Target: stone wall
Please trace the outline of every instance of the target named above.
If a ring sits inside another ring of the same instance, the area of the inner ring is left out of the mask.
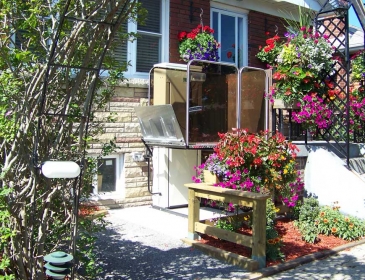
[[[99,138],[100,142],[108,142],[112,139],[115,139],[118,149],[116,154],[124,154],[124,158],[122,174],[123,182],[121,182],[124,191],[124,197],[114,197],[113,199],[99,200],[98,204],[104,205],[110,207],[125,207],[145,205],[151,204],[152,199],[148,191],[148,184],[147,180],[148,172],[147,162],[136,162],[132,160],[131,152],[145,152],[145,147],[141,140],[141,135],[139,123],[134,111],[134,108],[138,106],[147,106],[148,102],[148,89],[147,85],[134,85],[130,88],[128,84],[117,87],[115,95],[107,105],[104,111],[100,111],[95,113],[96,118],[107,117],[111,112],[115,122],[108,122],[104,124],[104,133]],[[99,154],[102,144],[92,144],[89,153]]]

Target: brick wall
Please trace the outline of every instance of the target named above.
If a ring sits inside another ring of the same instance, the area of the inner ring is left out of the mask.
[[[195,0],[193,4],[193,18],[191,23],[190,20],[190,1],[180,0],[170,0],[170,40],[169,44],[170,52],[170,63],[186,63],[180,60],[178,49],[179,44],[178,37],[179,32],[184,31],[190,32],[193,29],[200,23],[200,8],[204,9],[203,10],[203,25],[210,25],[210,1],[204,0]]]
[[[267,44],[265,42],[267,38],[273,37],[276,33],[277,34],[282,37],[286,30],[281,19],[277,17],[270,15],[254,11],[250,11],[248,15],[248,65],[254,67],[266,68],[266,65],[256,58],[256,55],[259,51],[259,46],[264,46]]]

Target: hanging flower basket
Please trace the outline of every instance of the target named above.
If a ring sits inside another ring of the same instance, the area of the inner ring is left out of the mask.
[[[214,30],[208,26],[199,25],[190,32],[183,31],[178,34],[179,44],[179,52],[180,56],[183,61],[187,62],[194,59],[206,60],[211,61],[217,61],[220,59],[218,53],[218,49],[220,45],[215,39],[213,35]]]

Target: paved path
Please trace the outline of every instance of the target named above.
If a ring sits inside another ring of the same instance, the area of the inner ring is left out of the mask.
[[[123,279],[233,279],[354,279],[365,279],[365,244],[354,247],[349,250],[345,250],[332,257],[298,266],[293,269],[281,272],[282,267],[278,267],[275,275],[264,277],[265,271],[250,273],[238,267],[224,263],[208,256],[197,250],[190,247],[182,242],[181,238],[186,237],[187,229],[187,218],[171,214],[148,206],[132,208],[110,210],[107,219],[110,223],[106,232],[102,233],[97,244],[98,252],[98,264],[103,270],[98,279],[108,279],[112,280]]]

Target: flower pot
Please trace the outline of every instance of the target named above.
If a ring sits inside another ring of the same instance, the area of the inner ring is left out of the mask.
[[[300,107],[296,105],[299,103],[299,101],[295,100],[294,100],[290,102],[284,102],[284,100],[280,99],[274,99],[273,109],[300,109]]]
[[[219,180],[216,174],[211,173],[209,170],[203,170],[204,182],[204,183],[208,183],[215,184],[219,182]]]

